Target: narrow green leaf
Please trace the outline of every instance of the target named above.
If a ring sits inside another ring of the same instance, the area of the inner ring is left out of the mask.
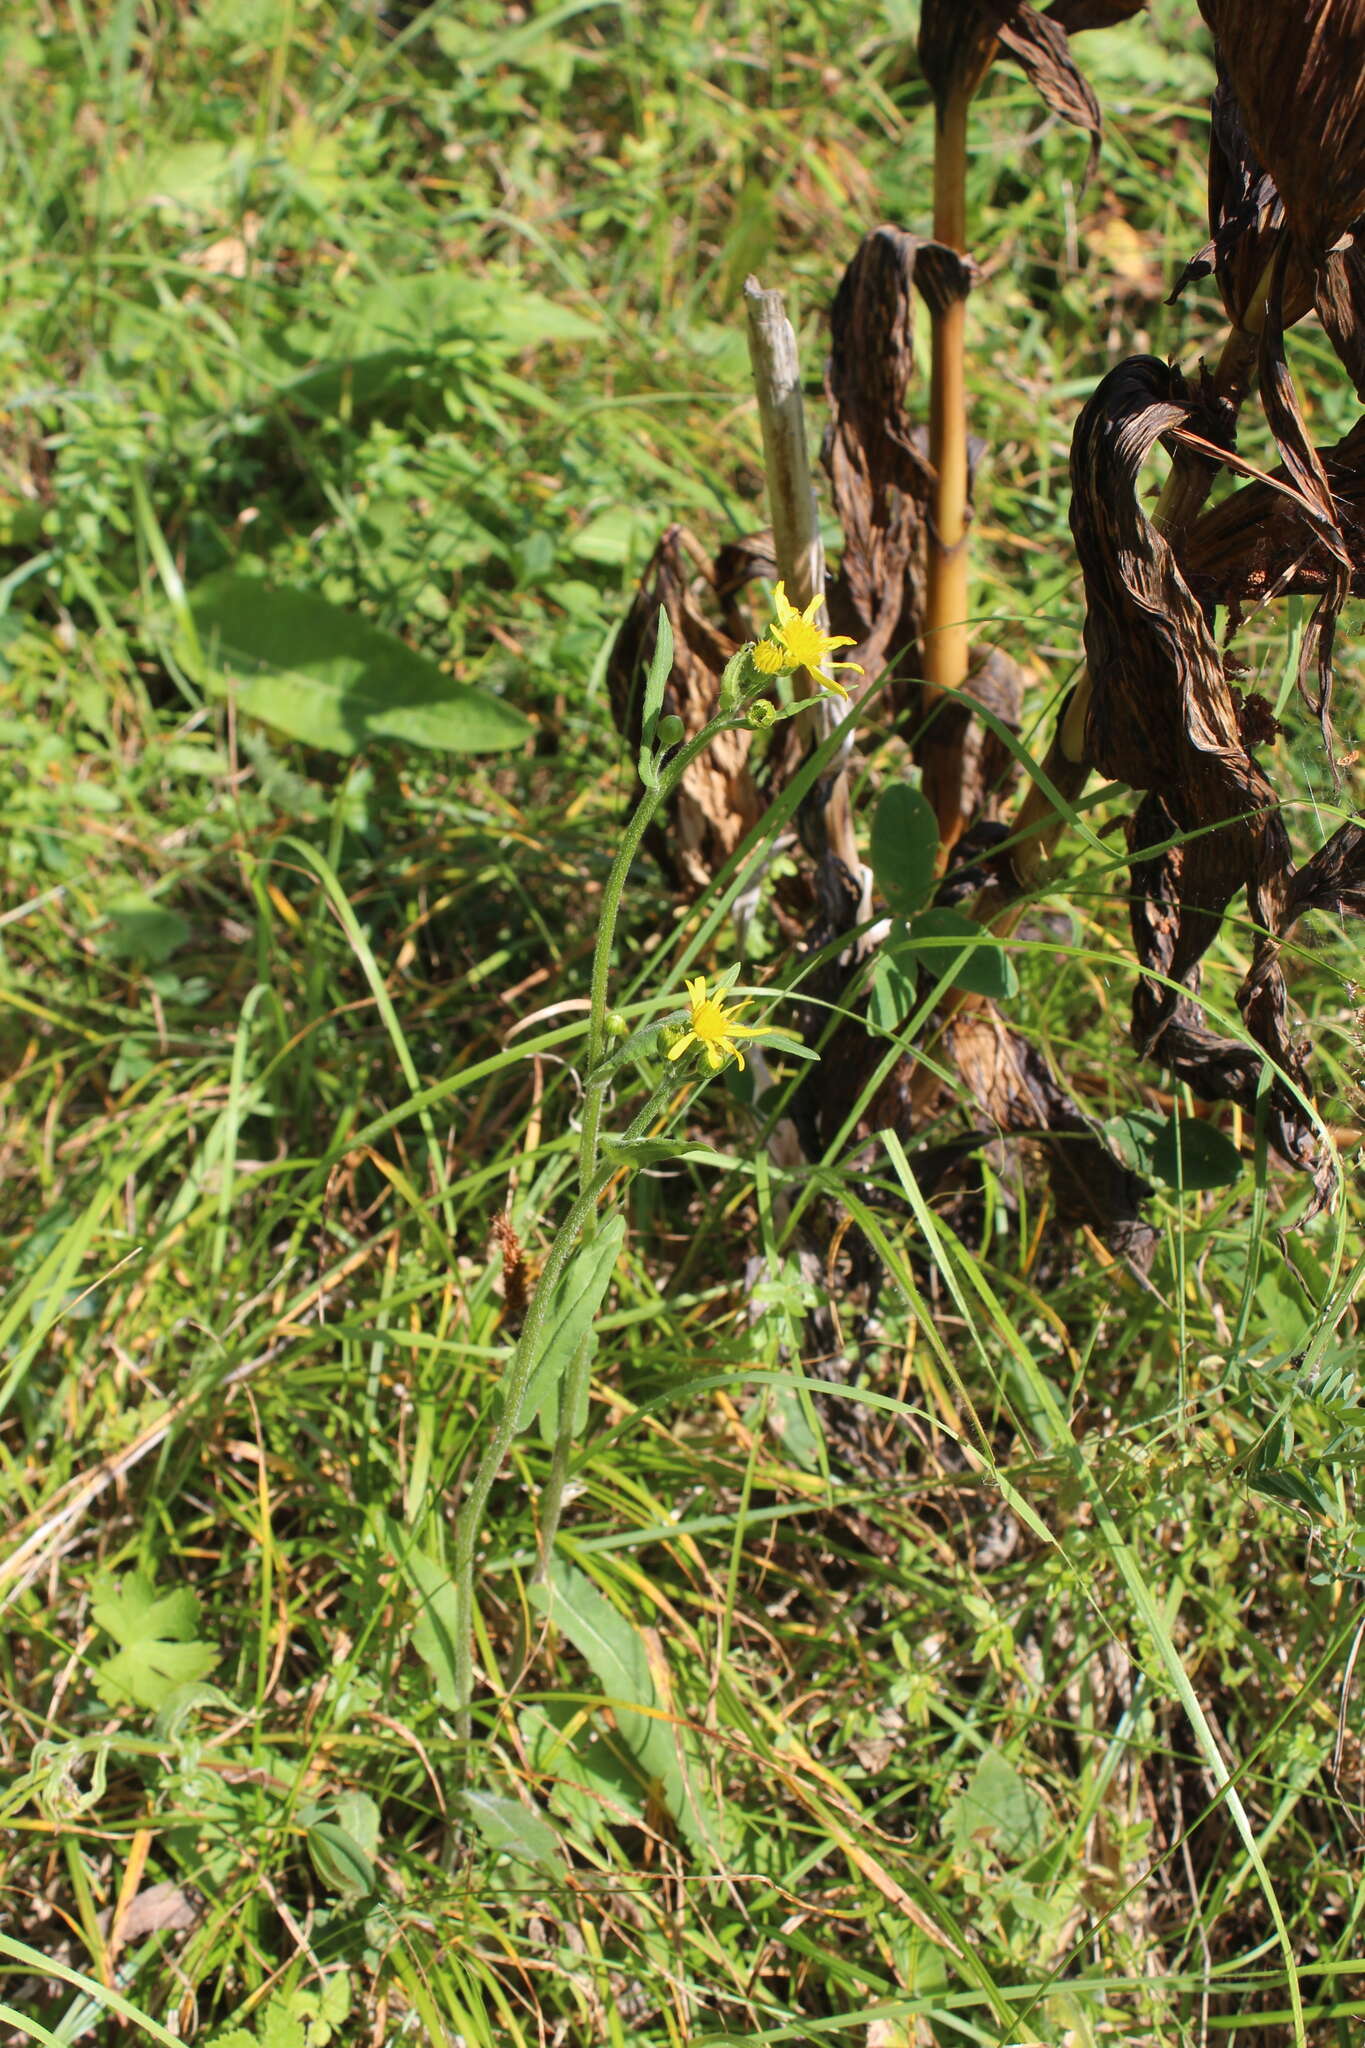
[[[709,1165],[730,1172],[745,1162],[700,1143],[683,1140],[655,1139],[632,1139],[607,1136],[602,1139],[603,1156],[636,1167],[659,1164],[676,1164],[684,1161]]]
[[[454,1582],[447,1568],[414,1548],[398,1525],[393,1525],[393,1548],[406,1578],[417,1597],[417,1613],[411,1631],[411,1643],[431,1674],[440,1704],[453,1712],[458,1702],[455,1648],[458,1623],[458,1604]]]
[[[656,643],[646,678],[642,718],[641,762],[653,750],[667,681],[672,669],[674,653],[674,637],[666,609],[662,604],[659,609]]]
[[[524,1428],[532,1417],[539,1416],[552,1442],[557,1418],[557,1392],[581,1342],[591,1334],[593,1320],[606,1294],[625,1235],[625,1219],[618,1213],[606,1219],[590,1241],[580,1246],[561,1277],[547,1320],[540,1348],[528,1382],[518,1426]]]

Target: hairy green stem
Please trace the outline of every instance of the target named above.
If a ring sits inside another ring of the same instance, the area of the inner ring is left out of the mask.
[[[599,1164],[601,1108],[607,1084],[633,1046],[627,1045],[605,1060],[607,994],[615,930],[626,880],[648,825],[694,759],[721,732],[744,722],[743,707],[720,715],[677,751],[644,793],[625,830],[603,893],[591,980],[587,1079],[580,1143],[578,1197],[557,1232],[536,1285],[503,1386],[501,1414],[478,1465],[460,1513],[455,1544],[455,1725],[467,1764],[473,1690],[474,1553],[491,1489],[521,1423],[521,1411],[554,1292],[573,1252],[595,1234],[598,1202],[616,1168]],[[591,1341],[586,1337],[574,1357],[561,1392],[559,1419],[550,1472],[539,1503],[540,1576],[546,1571],[559,1524],[573,1443],[573,1423],[591,1361]],[[641,1136],[673,1085],[665,1080],[627,1128],[626,1137]]]
[[[724,715],[711,721],[661,769],[656,785],[645,789],[624,833],[603,892],[591,977],[587,1064],[590,1079],[602,1059],[606,1036],[607,997],[615,931],[625,884],[645,833],[657,810],[672,792],[686,770],[719,733],[743,722],[742,718]],[[601,1104],[601,1094],[585,1105],[580,1141],[580,1186],[587,1186],[596,1163]]]
[[[501,1413],[478,1466],[461,1511],[455,1544],[454,1575],[456,1596],[455,1643],[456,1733],[468,1745],[473,1671],[473,1557],[486,1503],[504,1458],[518,1430],[527,1387],[555,1287],[614,1169],[605,1166],[580,1194],[557,1233],[531,1299],[522,1331],[503,1385]]]

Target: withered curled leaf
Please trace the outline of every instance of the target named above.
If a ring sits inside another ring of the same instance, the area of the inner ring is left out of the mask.
[[[824,380],[831,414],[822,456],[845,541],[839,569],[827,592],[832,625],[858,642],[852,651],[870,681],[891,667],[890,702],[914,734],[915,758],[928,777],[931,756],[936,786],[958,789],[962,816],[975,817],[988,791],[1001,788],[1012,760],[998,738],[962,704],[943,701],[927,728],[920,715],[924,661],[925,537],[933,481],[922,430],[914,424],[904,399],[914,370],[913,293],[916,288],[936,314],[952,299],[965,297],[977,275],[971,259],[891,225],[867,233],[845,272],[831,310],[831,349]],[[993,649],[974,649],[964,690],[1009,727],[1018,727],[1024,679],[1015,665]]]
[[[1148,0],[1052,0],[1045,12],[1049,18],[1058,21],[1068,34],[1096,28],[1112,26],[1132,17],[1146,6]]]
[[[955,286],[964,297],[975,273],[968,259],[891,225],[867,233],[843,275],[831,312],[831,348],[824,379],[831,415],[821,455],[845,540],[839,571],[826,593],[834,630],[856,638],[855,656],[873,679],[894,653],[901,674],[923,673],[922,637],[925,582],[925,527],[933,479],[922,437],[905,406],[905,392],[914,371],[913,290],[917,280],[939,299]]]
[[[918,46],[921,67],[933,93],[941,120],[949,101],[972,98],[998,54],[1004,54],[1016,60],[1044,102],[1062,118],[1084,129],[1090,135],[1092,160],[1098,148],[1100,112],[1096,97],[1071,58],[1065,25],[1052,13],[1041,15],[1025,0],[923,0]]]
[[[1336,352],[1347,371],[1358,396],[1365,399],[1365,224],[1344,236],[1320,266],[1314,300],[1318,317]]]
[[[1308,432],[1285,356],[1281,309],[1284,280],[1291,260],[1291,244],[1283,243],[1274,259],[1259,352],[1259,376],[1262,407],[1280,452],[1286,474],[1298,493],[1304,516],[1315,528],[1327,565],[1326,583],[1305,642],[1300,681],[1312,652],[1316,650],[1319,685],[1316,707],[1326,751],[1331,755],[1331,653],[1336,621],[1351,584],[1351,553],[1336,518],[1331,485],[1319,453]]]
[[[1244,742],[1238,708],[1205,617],[1167,542],[1144,514],[1136,489],[1140,465],[1161,434],[1194,411],[1177,372],[1155,358],[1138,356],[1105,377],[1077,423],[1072,452],[1073,526],[1088,602],[1085,640],[1093,691],[1086,735],[1092,761],[1102,772],[1149,793],[1131,822],[1131,915],[1137,958],[1145,971],[1133,996],[1135,1041],[1207,1099],[1231,1097],[1254,1109],[1262,1064],[1253,1049],[1205,1031],[1192,998],[1199,981],[1199,965],[1235,892],[1245,886],[1249,918],[1258,935],[1252,967],[1237,997],[1248,1031],[1274,1064],[1269,1137],[1284,1157],[1306,1168],[1315,1164],[1314,1129],[1295,1092],[1305,1085],[1303,1048],[1291,1039],[1277,944],[1287,913],[1293,862],[1273,787]]]
[[[1000,1133],[1030,1137],[1044,1150],[1060,1221],[1074,1225],[1089,1225],[1104,1242],[1145,1272],[1155,1252],[1156,1232],[1142,1217],[1141,1202],[1152,1193],[1151,1186],[1114,1156],[1097,1130],[1059,1083],[1041,1053],[1023,1036],[1007,1027],[992,1005],[980,1004],[959,1012],[948,1027],[949,1051],[967,1088]]]
[[[1272,473],[1272,481],[1248,482],[1202,513],[1182,538],[1178,550],[1181,569],[1201,603],[1233,605],[1264,601],[1287,594],[1323,594],[1335,576],[1334,559],[1282,467]],[[1335,524],[1350,554],[1352,594],[1365,595],[1365,418],[1335,446],[1318,451],[1332,500]]]
[[[1210,240],[1185,267],[1169,296],[1172,303],[1191,280],[1214,272],[1229,320],[1235,328],[1244,329],[1256,306],[1268,266],[1287,230],[1283,205],[1274,181],[1258,161],[1229,81],[1221,65],[1211,105],[1208,192]],[[1283,323],[1290,326],[1313,307],[1315,286],[1313,266],[1297,254],[1284,286]]]
[[[831,417],[821,454],[845,540],[840,568],[826,595],[834,631],[854,636],[857,657],[871,677],[881,670],[891,649],[906,650],[917,669],[923,616],[925,524],[931,485],[929,462],[903,401],[914,368],[913,281],[924,243],[906,231],[885,225],[866,235],[843,276],[831,311],[831,351],[824,376]]]
[[[1232,84],[1255,155],[1275,182],[1293,232],[1315,264],[1365,210],[1365,0],[1198,0]]]
[[[1285,930],[1302,915],[1313,912],[1365,914],[1365,826],[1351,822],[1340,827],[1311,858],[1297,870],[1290,885],[1286,907]]]
[[[659,607],[665,608],[673,632],[674,660],[664,693],[663,712],[681,717],[687,737],[697,733],[714,713],[720,676],[737,643],[710,622],[702,600],[715,598],[715,572],[701,544],[684,528],[675,524],[664,533],[646,570],[608,659],[607,684],[616,722],[634,754],[639,744],[642,706],[641,679],[655,645]],[[651,830],[651,847],[674,882],[694,893],[704,890],[756,821],[762,808],[748,765],[753,736],[747,731],[723,732],[686,771],[672,799],[666,828]]]

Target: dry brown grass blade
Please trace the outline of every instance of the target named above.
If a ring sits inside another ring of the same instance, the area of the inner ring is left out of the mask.
[[[716,573],[702,545],[681,525],[673,525],[660,540],[615,642],[607,666],[608,689],[617,725],[634,752],[640,740],[643,675],[655,645],[659,607],[666,610],[674,637],[674,665],[665,688],[663,712],[680,716],[689,738],[701,729],[714,713],[721,674],[738,643],[712,623],[702,605],[717,598]],[[671,882],[691,893],[701,893],[754,824],[763,808],[748,765],[753,736],[745,730],[722,733],[687,770],[672,800],[666,827],[651,828],[650,844]]]
[[[1091,760],[1103,773],[1149,792],[1130,826],[1133,934],[1142,976],[1134,995],[1134,1035],[1139,1046],[1207,1099],[1232,1098],[1254,1109],[1263,1065],[1255,1050],[1205,1031],[1193,1000],[1201,961],[1235,892],[1245,885],[1249,915],[1259,934],[1253,965],[1238,998],[1248,1030],[1278,1070],[1269,1105],[1269,1137],[1284,1158],[1315,1171],[1320,1198],[1331,1189],[1333,1167],[1318,1159],[1312,1123],[1293,1091],[1306,1085],[1303,1047],[1291,1038],[1277,942],[1288,916],[1293,864],[1273,787],[1243,740],[1243,719],[1202,611],[1168,543],[1144,513],[1137,492],[1138,471],[1158,437],[1193,412],[1176,372],[1152,357],[1125,362],[1104,380],[1078,420],[1072,455],[1073,527],[1087,595],[1086,647],[1093,688],[1086,733]]]

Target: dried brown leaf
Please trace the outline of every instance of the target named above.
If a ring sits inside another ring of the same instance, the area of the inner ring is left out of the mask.
[[[1096,28],[1112,26],[1132,17],[1146,6],[1148,0],[1052,0],[1046,11],[1048,18],[1058,21],[1068,34]]]
[[[1304,646],[1304,670],[1312,653],[1316,652],[1318,675],[1317,713],[1321,723],[1324,745],[1330,757],[1331,651],[1337,618],[1350,588],[1352,566],[1350,550],[1336,519],[1332,489],[1320,455],[1308,432],[1285,357],[1282,311],[1283,284],[1290,257],[1289,245],[1282,244],[1276,259],[1260,341],[1259,368],[1261,402],[1289,480],[1299,494],[1303,514],[1314,526],[1326,561],[1327,579]]]
[[[1025,0],[923,0],[918,47],[921,66],[941,115],[950,98],[974,94],[998,54],[1003,53],[1017,61],[1040,96],[1053,111],[1090,134],[1092,161],[1097,150],[1101,116],[1097,100],[1071,58],[1065,27],[1055,14],[1041,15]]]
[[[1365,914],[1365,825],[1350,822],[1340,827],[1316,854],[1299,868],[1289,887],[1284,928],[1311,911]]]
[[[1304,1086],[1303,1048],[1291,1038],[1276,942],[1288,915],[1292,862],[1273,788],[1244,742],[1238,707],[1204,616],[1169,546],[1142,510],[1136,487],[1140,465],[1159,436],[1193,411],[1176,371],[1153,358],[1133,358],[1106,377],[1078,420],[1072,453],[1073,525],[1087,596],[1086,648],[1094,690],[1086,734],[1094,766],[1149,793],[1130,826],[1133,934],[1142,976],[1134,996],[1134,1034],[1139,1046],[1208,1098],[1231,1097],[1254,1109],[1262,1062],[1253,1050],[1204,1031],[1192,1000],[1202,959],[1236,890],[1245,886],[1250,920],[1261,935],[1239,1001],[1249,1032],[1277,1069],[1271,1100],[1272,1140],[1282,1155],[1304,1168],[1315,1163],[1313,1128],[1291,1085]]]
[[[1244,328],[1257,298],[1267,266],[1287,232],[1283,203],[1273,180],[1257,158],[1229,80],[1221,66],[1212,101],[1208,180],[1210,240],[1185,267],[1169,297],[1173,303],[1188,282],[1214,272],[1228,316],[1235,327]],[[1296,253],[1286,283],[1283,312],[1286,325],[1291,325],[1313,307],[1315,286],[1313,266]]]
[[[1318,272],[1315,300],[1317,315],[1360,398],[1365,399],[1365,243],[1360,230],[1348,234],[1325,260]]]
[[[615,641],[607,667],[607,684],[616,722],[633,752],[639,745],[642,711],[642,679],[656,642],[659,606],[666,610],[674,637],[674,665],[665,687],[663,713],[679,715],[689,738],[701,729],[714,713],[720,676],[737,643],[712,623],[702,605],[716,599],[716,574],[701,544],[685,528],[674,524],[662,537]],[[650,832],[653,849],[675,885],[700,894],[755,823],[763,808],[749,768],[751,733],[723,732],[686,771],[671,800],[667,821]]]
[[[955,791],[958,816],[976,822],[999,816],[1018,774],[1017,759],[990,725],[973,715],[969,704],[943,698],[935,705],[932,718],[915,740],[913,752],[928,787]],[[1015,734],[1020,730],[1026,676],[1020,665],[1000,649],[972,646],[972,666],[962,686],[964,696],[975,701]]]
[[[905,404],[906,387],[914,372],[913,297],[916,288],[934,311],[967,294],[977,274],[969,258],[890,225],[867,234],[841,280],[831,315],[831,349],[825,378],[831,418],[822,456],[845,541],[839,569],[828,590],[832,625],[858,642],[852,652],[871,681],[891,667],[890,703],[916,733],[915,757],[923,768],[933,756],[943,787],[959,788],[962,816],[975,816],[988,792],[1003,788],[1012,762],[1007,749],[964,705],[943,701],[927,729],[921,728],[926,529],[933,481],[923,439]],[[1013,729],[1018,725],[1023,679],[1013,662],[993,649],[976,650],[965,690]]]
[[[1292,229],[1310,259],[1316,263],[1365,210],[1365,0],[1200,0],[1201,11],[1215,36],[1255,154],[1275,182]]]
[[[1182,539],[1178,551],[1182,571],[1202,604],[1238,605],[1288,594],[1323,594],[1335,575],[1334,559],[1283,468],[1276,469],[1272,482],[1250,481],[1201,514]],[[1365,595],[1365,423],[1362,419],[1336,446],[1318,451],[1332,501],[1334,522],[1350,555],[1351,592]]]
[[[949,1027],[949,1050],[960,1075],[981,1109],[1001,1133],[1035,1138],[1046,1153],[1051,1185],[1061,1221],[1074,1225],[1088,1224],[1104,1242],[1145,1271],[1153,1256],[1157,1235],[1141,1214],[1141,1202],[1152,1192],[1149,1184],[1117,1159],[1053,1074],[1042,1054],[1023,1036],[1007,1027],[992,1005],[982,1004],[957,1012]]]
[[[925,585],[925,528],[933,474],[903,399],[914,370],[913,286],[929,245],[905,230],[883,225],[866,235],[843,275],[831,312],[831,350],[824,379],[831,417],[821,456],[845,539],[839,571],[827,594],[833,629],[853,635],[859,645],[852,651],[871,679],[879,675],[893,651],[909,673],[922,673],[921,642]],[[965,272],[964,259],[945,249],[940,253]]]

